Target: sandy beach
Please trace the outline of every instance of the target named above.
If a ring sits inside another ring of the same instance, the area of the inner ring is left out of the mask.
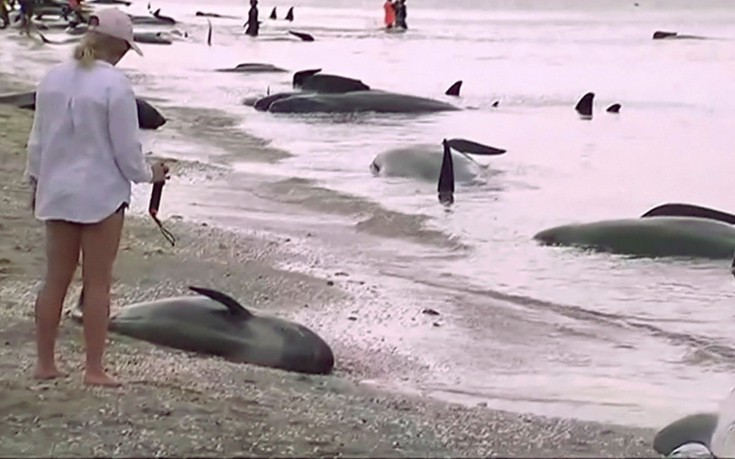
[[[5,420],[0,428],[0,455],[18,457],[45,456],[310,456],[439,457],[444,456],[651,457],[651,430],[495,411],[481,405],[471,408],[410,396],[380,391],[359,383],[361,371],[373,358],[344,343],[332,343],[337,361],[334,376],[316,377],[239,364],[158,347],[111,334],[107,357],[109,369],[127,383],[120,389],[85,388],[81,383],[82,343],[81,328],[67,316],[79,295],[80,283],[77,276],[67,299],[58,348],[61,366],[70,376],[53,382],[37,382],[30,378],[34,357],[32,304],[44,269],[42,226],[33,218],[29,209],[29,190],[22,177],[25,164],[25,145],[33,113],[0,105],[0,181],[2,188],[0,195],[0,385],[0,410]],[[131,214],[127,219],[115,273],[113,308],[145,300],[184,294],[188,285],[202,285],[226,291],[251,306],[291,318],[299,308],[313,309],[342,304],[359,305],[360,298],[339,282],[276,268],[282,260],[300,256],[292,235],[272,236],[228,231],[181,218],[169,218],[164,222],[180,241],[174,249],[167,245],[150,219]],[[206,166],[173,161],[174,181]],[[2,92],[19,87],[6,81]]]

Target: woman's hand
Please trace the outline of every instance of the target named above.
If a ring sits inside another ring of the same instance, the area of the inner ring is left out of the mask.
[[[155,183],[166,182],[164,181],[168,178],[167,175],[169,171],[169,167],[165,165],[162,161],[154,163],[151,167],[153,177],[152,181]]]

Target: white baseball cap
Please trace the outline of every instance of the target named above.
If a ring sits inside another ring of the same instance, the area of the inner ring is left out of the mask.
[[[132,50],[143,57],[143,53],[134,41],[133,25],[129,16],[122,11],[116,8],[108,8],[97,11],[90,16],[88,30],[93,31],[120,39],[126,41]]]

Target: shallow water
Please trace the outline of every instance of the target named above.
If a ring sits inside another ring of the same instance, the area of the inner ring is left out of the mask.
[[[730,333],[734,284],[726,261],[634,259],[537,245],[531,237],[542,229],[567,222],[634,217],[663,202],[689,202],[732,211],[730,196],[735,89],[735,12],[726,1],[638,1],[570,1],[430,0],[408,3],[410,31],[402,35],[380,32],[381,1],[304,0],[296,7],[294,24],[267,20],[272,4],[261,3],[261,39],[242,36],[242,20],[214,19],[213,47],[205,46],[207,20],[193,16],[196,9],[245,16],[244,2],[153,2],[191,35],[168,46],[142,45],[146,57],[128,56],[120,65],[130,74],[140,95],[160,98],[173,123],[191,123],[189,138],[163,131],[146,135],[148,146],[157,152],[227,164],[244,173],[291,180],[266,189],[275,194],[297,193],[312,212],[288,216],[295,225],[309,226],[309,218],[341,228],[360,222],[358,229],[380,235],[401,234],[376,246],[352,247],[355,257],[343,263],[366,267],[403,308],[432,306],[441,311],[442,327],[384,328],[389,344],[424,361],[432,370],[417,380],[381,379],[375,384],[406,387],[443,398],[501,408],[657,427],[678,415],[714,407],[731,388],[735,342]],[[312,67],[361,79],[371,87],[440,98],[453,81],[464,80],[462,98],[452,101],[468,110],[430,115],[291,116],[261,113],[240,104],[242,97],[289,88],[291,73],[241,75],[210,71],[244,62],[267,62],[294,71]],[[417,143],[440,143],[443,137],[464,137],[509,150],[504,156],[477,159],[488,166],[484,184],[458,185],[454,206],[448,212],[436,202],[436,184],[401,178],[374,178],[367,167],[378,152]],[[39,46],[3,32],[0,59],[1,72],[38,79],[47,64],[69,53],[69,47]],[[237,226],[238,213],[285,219],[223,191],[196,213]],[[229,118],[237,120],[235,128],[269,141],[292,156],[259,158],[239,153]],[[594,119],[580,121],[572,107],[587,90],[596,92]],[[718,38],[711,40],[653,42],[654,30],[669,30]],[[467,249],[415,245],[422,238],[436,242],[436,231]],[[195,118],[174,107],[223,109],[227,118],[208,113]],[[313,34],[318,40],[308,44],[286,38],[288,28]],[[623,104],[618,116],[603,111],[614,101]],[[145,5],[139,1],[130,9],[144,15]],[[350,251],[349,238],[334,249]],[[213,139],[223,152],[203,146]],[[291,5],[278,5],[280,16]]]

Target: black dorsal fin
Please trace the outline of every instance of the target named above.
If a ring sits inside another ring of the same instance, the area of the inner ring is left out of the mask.
[[[453,195],[455,190],[455,186],[453,164],[451,149],[448,141],[445,138],[442,143],[444,149],[437,189],[440,203],[447,205],[451,205],[454,201]]]
[[[233,316],[237,316],[246,319],[253,317],[253,314],[246,310],[238,301],[227,295],[218,291],[201,287],[189,286],[189,289],[199,294],[207,297],[225,306]]]
[[[460,80],[454,83],[446,90],[445,95],[454,96],[458,97],[460,94],[461,87],[464,81]]]

